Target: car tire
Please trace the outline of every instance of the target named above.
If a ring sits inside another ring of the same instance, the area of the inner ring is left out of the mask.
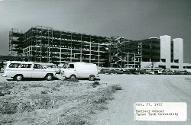
[[[89,77],[89,81],[94,81],[95,80],[95,76],[94,75],[90,75]]]
[[[49,81],[53,80],[53,75],[51,74],[47,74],[46,76],[46,80]]]
[[[77,79],[76,75],[71,75],[70,78],[70,80],[74,81],[78,80]]]
[[[13,78],[17,81],[21,81],[23,79],[23,75],[17,75]]]

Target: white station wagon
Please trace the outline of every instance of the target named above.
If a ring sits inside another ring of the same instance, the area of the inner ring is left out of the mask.
[[[3,76],[6,77],[13,78],[18,81],[22,80],[24,78],[44,78],[48,80],[52,80],[56,73],[54,70],[42,68],[44,67],[38,63],[33,62],[29,62],[13,61],[8,61],[7,64],[6,68],[5,68]]]

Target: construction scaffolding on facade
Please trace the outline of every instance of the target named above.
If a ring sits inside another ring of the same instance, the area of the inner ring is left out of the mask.
[[[80,33],[63,31],[55,30],[53,28],[49,27],[36,26],[31,28],[26,32],[22,33],[12,29],[9,34],[9,46],[10,54],[15,53],[18,55],[21,55],[28,58],[29,61],[42,62],[50,62],[60,64],[60,63],[75,62],[89,62],[94,63],[101,67],[129,68],[141,68],[141,62],[156,62],[160,61],[160,40],[155,38],[148,39],[144,40],[134,41],[136,40],[129,40],[125,38],[121,37],[110,37],[112,38],[107,37],[91,35],[84,34]]]
[[[22,48],[18,48],[23,51],[23,56],[28,56],[30,61],[43,62],[63,63],[68,62],[79,62],[79,61],[95,63],[99,66],[107,66],[108,64],[108,53],[104,44],[109,42],[109,39],[106,37],[92,35],[82,34],[79,33],[62,31],[54,30],[52,28],[48,27],[36,26],[38,27],[33,27],[29,29],[26,33],[22,34],[20,43],[22,43]],[[10,41],[11,46],[10,49],[14,46],[12,40],[14,36],[15,38],[15,34],[13,31],[11,36],[10,34]]]
[[[138,68],[140,67],[141,57],[141,52],[142,47],[140,42],[132,41],[126,39],[122,37],[117,37],[119,38],[114,38],[111,43],[109,48],[110,52],[110,63],[111,67],[122,68]]]
[[[9,55],[16,56],[21,56],[23,53],[23,49],[24,45],[23,42],[23,38],[24,34],[20,31],[18,29],[14,29],[12,28],[9,32]]]

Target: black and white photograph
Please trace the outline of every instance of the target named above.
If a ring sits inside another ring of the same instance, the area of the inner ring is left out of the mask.
[[[0,0],[0,125],[191,125],[191,5],[191,0]]]

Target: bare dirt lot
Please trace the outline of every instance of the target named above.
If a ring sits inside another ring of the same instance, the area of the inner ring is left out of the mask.
[[[102,77],[102,81],[119,84],[122,88],[122,90],[114,94],[114,100],[111,101],[108,105],[108,110],[104,110],[104,111],[97,115],[97,120],[96,125],[191,125],[191,76],[189,75],[135,75],[104,75],[106,76]],[[139,121],[135,121],[134,118],[134,110],[133,106],[135,102],[186,102],[187,104],[187,121],[181,122],[169,122]]]
[[[43,80],[33,81],[28,80],[26,81],[8,81],[4,78],[0,76],[0,124],[28,125],[37,124],[37,125],[41,124],[58,125],[76,125],[93,124],[95,114],[103,110],[107,109],[107,104],[108,100],[113,100],[112,94],[117,90],[121,88],[116,85],[111,85],[101,82],[100,81],[99,86],[97,82],[90,82],[86,80],[82,80],[74,82],[72,81],[64,81],[60,80],[48,81]]]
[[[191,76],[165,75],[127,75],[123,74],[121,75],[100,75],[101,80],[98,85],[94,82],[90,82],[87,80],[80,80],[77,82],[65,81],[61,80],[45,81],[46,80],[30,81],[31,80],[16,82],[18,81],[8,81],[4,78],[0,76],[0,124],[28,125],[32,124],[53,125],[127,125],[191,125],[191,106]],[[186,102],[188,107],[187,116],[187,122],[142,122],[134,120],[134,115],[133,106],[135,102]]]

